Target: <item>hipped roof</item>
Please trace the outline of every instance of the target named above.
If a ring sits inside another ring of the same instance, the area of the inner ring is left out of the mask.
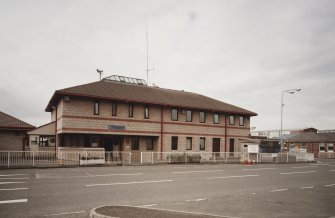
[[[0,129],[17,130],[29,130],[35,128],[35,127],[23,121],[16,118],[5,113],[0,111]]]
[[[111,100],[127,102],[139,103],[172,107],[196,109],[201,110],[222,112],[226,113],[256,116],[257,114],[251,111],[202,95],[190,92],[167,89],[143,85],[132,84],[105,80],[58,90],[55,92],[46,108],[47,113],[52,111],[52,106],[56,105],[63,96],[77,96],[105,100]]]

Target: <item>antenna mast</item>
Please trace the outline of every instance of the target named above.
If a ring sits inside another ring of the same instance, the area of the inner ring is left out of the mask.
[[[149,71],[152,71],[153,69],[154,68],[150,69],[149,68],[149,52],[148,37],[148,33],[147,18],[146,21],[146,57],[147,67],[146,71],[147,75],[147,83],[149,86]]]
[[[102,79],[102,75],[103,71],[102,69],[96,69],[99,74],[99,79],[101,80]]]

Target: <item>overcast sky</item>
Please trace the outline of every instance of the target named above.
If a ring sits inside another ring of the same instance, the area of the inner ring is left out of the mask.
[[[196,92],[255,112],[259,115],[251,119],[251,126],[259,130],[280,129],[280,108],[281,92],[288,89],[301,88],[301,92],[292,95],[284,94],[284,129],[312,127],[319,129],[335,129],[335,1],[316,0],[312,1],[274,0],[189,1],[177,0],[130,1],[94,0],[90,1],[52,0],[31,1],[0,0],[0,110],[37,126],[50,122],[50,114],[44,111],[55,90],[91,82],[99,80],[96,68],[104,69],[104,77],[114,74],[146,79],[146,19],[148,28],[149,42],[149,66],[155,70],[150,72],[149,82],[154,83],[161,87]]]

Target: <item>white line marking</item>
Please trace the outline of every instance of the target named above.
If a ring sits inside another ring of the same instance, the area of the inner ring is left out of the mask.
[[[331,172],[335,172],[335,170],[330,170]]]
[[[21,177],[19,178],[0,178],[2,180],[9,180],[13,179],[18,180],[25,180],[30,178],[28,177]]]
[[[13,188],[11,189],[0,189],[0,191],[11,191],[22,190],[26,190],[29,188]]]
[[[335,186],[335,184],[328,184],[330,185],[325,185],[326,187]]]
[[[208,200],[205,198],[203,199],[198,199],[184,200],[187,202],[195,202]]]
[[[299,187],[302,189],[313,189],[315,187],[313,186],[308,186],[304,187]]]
[[[4,204],[17,203],[23,203],[28,202],[28,199],[16,199],[14,200],[10,200],[0,201],[0,204]]]
[[[305,171],[301,172],[296,172],[284,173],[280,173],[281,175],[285,175],[298,174],[314,173],[316,173],[316,171]]]
[[[25,182],[0,182],[0,185],[5,184],[18,184],[27,183]]]
[[[221,172],[225,170],[211,170],[209,171],[176,171],[171,173],[179,174],[194,173],[202,173],[217,172]]]
[[[242,176],[233,176],[219,177],[210,177],[206,179],[224,179],[233,178],[237,178],[252,177],[256,177],[261,175],[244,175]]]
[[[16,176],[29,175],[27,174],[0,174],[0,177],[12,176]]]
[[[147,205],[142,205],[137,207],[148,207],[157,206],[157,204],[149,204]]]
[[[251,171],[256,170],[254,171],[259,170],[275,170],[279,168],[255,168],[253,169],[242,169],[240,170]]]
[[[107,186],[120,185],[124,185],[139,184],[154,183],[172,182],[174,180],[159,180],[157,181],[147,181],[135,182],[121,183],[117,183],[101,184],[92,184],[86,185],[87,187],[98,186]]]
[[[44,215],[45,217],[52,216],[58,216],[65,215],[76,214],[85,213],[85,211],[79,211],[75,212],[71,212],[65,213],[54,214]]]
[[[289,189],[285,188],[287,189],[283,189],[271,190],[271,192],[278,192],[287,191]]]
[[[291,167],[294,168],[317,168],[319,166],[301,166],[299,167]]]
[[[133,176],[142,175],[145,173],[134,173],[130,174],[109,174],[95,175],[91,175],[94,176],[98,177],[111,176]]]
[[[335,167],[335,165],[327,165],[330,167]]]

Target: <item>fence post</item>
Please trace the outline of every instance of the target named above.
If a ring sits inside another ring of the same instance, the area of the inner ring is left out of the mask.
[[[10,165],[10,151],[8,151],[8,157],[7,155],[8,159],[8,163],[7,164],[9,169]]]
[[[259,157],[259,153],[256,153],[256,162],[258,165]]]
[[[154,153],[152,151],[151,156],[152,164],[154,164],[154,158],[153,160],[154,156]]]
[[[139,153],[141,154],[140,157],[140,163],[142,166],[143,160],[143,152]]]
[[[216,154],[214,152],[214,164],[216,161]]]
[[[277,161],[276,159],[277,165],[279,162],[279,154],[281,153],[277,153],[277,159],[276,157]]]
[[[169,155],[169,165],[171,162],[171,152]]]
[[[247,156],[247,160],[249,164],[250,158],[249,152],[248,151]]]
[[[33,168],[35,165],[35,152],[33,150],[32,154],[33,156]]]
[[[289,156],[287,151],[287,164],[289,161]]]
[[[129,164],[131,164],[131,160],[132,154],[130,151],[129,156]]]

